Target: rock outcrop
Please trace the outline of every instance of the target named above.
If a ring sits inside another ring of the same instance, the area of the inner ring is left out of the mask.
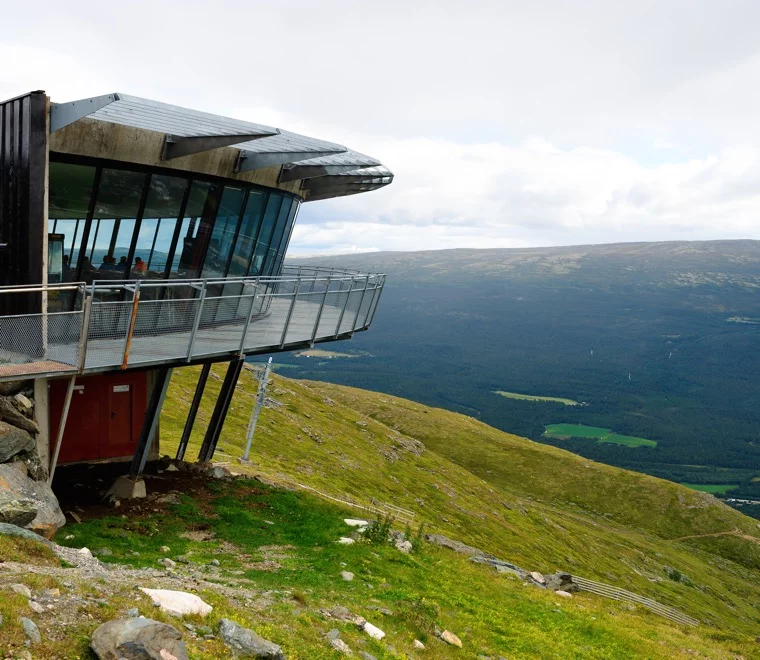
[[[233,621],[224,618],[220,620],[218,634],[236,656],[255,658],[263,660],[285,660],[285,656],[280,647],[272,642],[268,641],[251,630],[243,627]]]
[[[27,528],[49,539],[65,524],[65,518],[51,489],[47,483],[34,481],[8,463],[0,465],[0,522]]]
[[[96,629],[91,638],[90,647],[100,660],[119,660],[123,658],[138,658],[146,660],[189,660],[180,631],[170,625],[150,619],[140,617],[109,621]]]

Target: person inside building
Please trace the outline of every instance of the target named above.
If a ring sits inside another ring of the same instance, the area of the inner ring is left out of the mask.
[[[147,265],[140,257],[136,257],[134,265],[132,270],[132,274],[138,277],[144,277],[146,273],[147,269]]]

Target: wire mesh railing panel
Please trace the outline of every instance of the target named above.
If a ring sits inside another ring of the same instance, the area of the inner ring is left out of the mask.
[[[267,315],[260,318],[254,318],[249,327],[246,335],[245,350],[249,352],[259,348],[279,346],[284,328],[291,299],[283,297],[274,297],[269,294],[261,297],[257,302],[257,308],[260,304],[268,310]]]
[[[159,300],[140,303],[135,321],[133,333],[129,349],[128,364],[133,364],[183,358],[187,357],[198,306],[200,301],[196,299],[184,300]]]
[[[285,344],[302,343],[311,341],[324,294],[316,293],[298,294],[292,309],[285,337]]]
[[[229,314],[237,297],[206,297],[200,315],[199,325],[194,340],[193,355],[194,357],[238,350],[240,346],[248,319],[247,315],[234,317]],[[252,298],[248,297],[248,307]]]
[[[32,314],[0,317],[0,378],[18,375],[30,375],[49,372],[64,372],[76,370],[78,362],[78,353],[79,333],[81,326],[81,312],[58,314]],[[51,336],[54,341],[50,342]]]
[[[346,306],[341,319],[339,330],[339,334],[347,333],[353,331],[353,324],[362,298],[364,283],[355,282],[353,287],[349,294]]]
[[[338,291],[332,291],[325,296],[325,301],[315,339],[326,339],[334,337],[338,328],[338,322],[348,294],[347,290],[342,292]]]
[[[122,364],[133,307],[133,302],[102,302],[92,304],[88,332],[87,350],[85,368],[90,369],[117,366]]]
[[[373,297],[375,293],[373,282],[367,281],[366,288],[360,301],[360,305],[358,313],[355,317],[353,328],[355,330],[362,328],[366,323],[369,317],[369,311],[371,307]]]
[[[80,356],[80,344],[82,328],[82,320],[83,312],[63,312],[49,313],[46,317],[47,344],[46,355],[47,359],[76,368],[79,364]]]

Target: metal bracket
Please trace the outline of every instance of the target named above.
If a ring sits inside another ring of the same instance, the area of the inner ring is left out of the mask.
[[[119,95],[115,93],[107,95],[65,103],[57,104],[52,104],[50,110],[50,121],[49,132],[52,133],[66,126],[90,115],[120,99]]]
[[[316,158],[344,153],[348,150],[346,148],[320,151],[277,151],[262,153],[245,150],[240,151],[234,168],[234,172],[251,171],[268,167],[278,166]]]
[[[219,148],[243,143],[262,138],[270,137],[280,134],[276,132],[270,132],[251,134],[223,135],[210,135],[185,137],[168,134],[165,137],[161,160],[168,160]]]

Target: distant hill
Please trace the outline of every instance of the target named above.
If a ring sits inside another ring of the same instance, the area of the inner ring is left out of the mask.
[[[373,328],[335,349],[356,357],[328,359],[278,355],[275,359],[289,374],[364,387],[469,414],[499,428],[568,449],[590,458],[695,485],[760,499],[760,425],[760,388],[757,381],[760,356],[760,241],[733,241],[640,243],[550,248],[387,252],[293,260],[302,263],[387,272],[388,282]],[[611,430],[607,438],[627,437],[655,441],[632,446],[585,437],[543,435],[547,424],[592,426]],[[571,399],[583,406],[500,395],[495,392]]]

